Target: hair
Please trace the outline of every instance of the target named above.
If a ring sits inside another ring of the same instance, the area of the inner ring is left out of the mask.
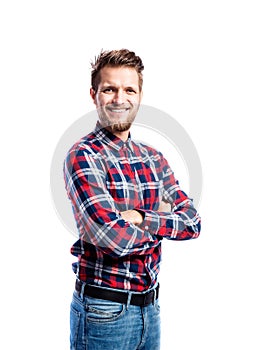
[[[100,54],[96,57],[94,63],[91,63],[92,70],[91,75],[91,85],[96,94],[100,79],[100,70],[106,66],[113,67],[119,67],[121,66],[134,68],[138,74],[139,80],[139,87],[140,91],[142,90],[143,78],[142,72],[144,68],[144,66],[140,57],[136,56],[135,52],[131,51],[127,49],[119,49],[121,50],[104,51],[102,50]]]

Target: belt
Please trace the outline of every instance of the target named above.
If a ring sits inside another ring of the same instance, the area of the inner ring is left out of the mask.
[[[99,299],[107,300],[117,302],[123,304],[127,304],[129,297],[129,292],[124,292],[115,290],[111,290],[90,285],[85,284],[83,293],[84,295]],[[136,293],[132,292],[130,302],[131,305],[142,306],[147,306],[152,303],[153,303],[155,299],[158,299],[159,291],[159,283],[156,288],[145,293]],[[76,280],[75,289],[80,294],[82,290],[83,284],[80,280]]]

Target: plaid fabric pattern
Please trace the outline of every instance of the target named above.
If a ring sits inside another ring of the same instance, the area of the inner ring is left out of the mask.
[[[167,162],[161,153],[146,145],[134,142],[130,136],[126,143],[97,124],[96,129],[91,133],[80,140],[69,150],[64,163],[64,177],[68,196],[71,202],[79,234],[79,238],[71,249],[71,253],[79,259],[73,265],[73,269],[79,279],[94,285],[134,291],[143,291],[152,287],[156,284],[160,266],[161,252],[161,242],[163,238],[174,240],[183,240],[197,238],[200,232],[200,218],[191,201],[180,188]],[[119,213],[130,209],[135,209],[141,212],[144,218],[143,223],[138,226],[125,221]],[[171,212],[157,212],[161,200],[171,203],[172,207]]]

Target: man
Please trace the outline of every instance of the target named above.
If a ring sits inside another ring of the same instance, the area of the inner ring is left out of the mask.
[[[77,278],[71,306],[71,350],[158,350],[160,346],[159,284],[157,279],[160,264],[162,239],[181,240],[197,238],[200,232],[200,218],[191,201],[180,188],[171,169],[161,153],[150,147],[132,140],[129,132],[131,125],[135,119],[142,97],[143,65],[141,59],[128,49],[101,52],[93,65],[91,95],[97,109],[98,121],[95,130],[76,143],[68,153],[65,161],[64,174],[67,192],[72,204],[80,239],[71,248],[72,254],[78,257],[78,261],[72,265]],[[170,204],[171,209],[164,210],[164,203]]]

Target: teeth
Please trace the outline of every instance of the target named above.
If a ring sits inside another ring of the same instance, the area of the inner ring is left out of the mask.
[[[125,109],[113,109],[110,111],[114,112],[119,113],[125,112],[127,110]]]

